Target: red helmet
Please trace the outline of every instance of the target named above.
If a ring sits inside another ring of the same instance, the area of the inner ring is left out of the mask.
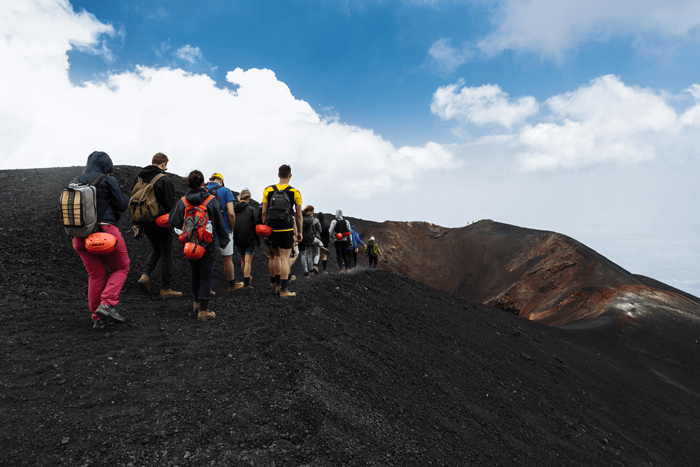
[[[274,230],[270,227],[262,224],[258,224],[255,228],[256,234],[261,237],[266,238],[270,236]]]
[[[156,218],[155,221],[158,226],[162,228],[169,228],[170,226],[168,222],[169,222],[169,214],[167,213]]]
[[[342,240],[343,238],[343,234],[339,232],[337,233],[336,233],[335,237],[337,238],[335,239]]]
[[[348,232],[345,232],[341,235],[345,236],[349,236],[351,235],[351,231],[346,231]]]
[[[178,239],[183,246],[187,243],[188,239],[187,234],[184,230],[178,237]]]
[[[115,250],[117,239],[114,235],[104,232],[95,232],[86,238],[85,243],[85,247],[89,253],[101,256],[110,254]]]
[[[203,246],[195,244],[196,243],[187,242],[184,247],[184,254],[188,260],[193,261],[200,259],[204,254],[206,249]]]

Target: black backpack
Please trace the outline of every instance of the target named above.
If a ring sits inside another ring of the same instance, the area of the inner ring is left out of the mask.
[[[272,187],[274,191],[268,196],[268,208],[267,225],[274,229],[285,229],[292,228],[294,224],[292,212],[292,204],[289,196],[291,187],[287,186],[284,190],[278,190],[275,184]]]
[[[214,196],[217,200],[221,209],[223,215],[227,215],[226,214],[225,206],[222,203],[220,198],[219,198],[217,193],[220,188],[222,188],[222,185],[218,185],[208,190],[210,194]]]
[[[350,230],[348,221],[345,219],[340,220],[336,219],[336,224],[334,230],[334,234],[342,233],[343,234],[349,231]],[[349,239],[351,237],[347,236],[349,237],[344,236],[342,240],[339,241],[345,241]]]
[[[311,247],[315,239],[315,235],[313,229],[313,224],[314,218],[311,216],[304,216],[303,221],[302,236],[302,240],[298,247],[301,249],[305,249]]]
[[[370,256],[376,256],[376,253],[374,249],[375,243],[376,245],[375,241],[371,240],[367,243],[367,244],[366,248],[367,252]]]

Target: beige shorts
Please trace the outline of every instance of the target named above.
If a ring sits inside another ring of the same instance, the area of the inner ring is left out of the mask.
[[[229,240],[230,240],[226,248],[219,248],[219,250],[222,256],[229,256],[233,255],[234,247],[233,238],[233,234],[231,231],[229,234],[228,232]]]

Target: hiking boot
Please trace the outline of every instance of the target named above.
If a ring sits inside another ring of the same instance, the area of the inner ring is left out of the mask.
[[[211,293],[210,294],[212,297],[216,295],[216,294],[213,290],[209,292]]]
[[[242,286],[244,287],[240,290],[253,290],[254,288],[250,285],[246,286]]]
[[[215,319],[216,315],[213,311],[205,310],[200,310],[198,313],[197,319],[200,320],[204,320]]]
[[[283,298],[290,297],[295,297],[296,295],[296,293],[295,292],[291,292],[287,289],[283,290],[282,289],[279,293],[279,296]]]
[[[289,281],[287,282],[291,283],[295,281],[296,280],[296,276],[292,275],[293,276],[289,277]]]
[[[104,319],[96,319],[98,320],[94,320],[93,329],[104,329],[106,324],[106,320]]]
[[[143,291],[147,293],[150,293],[150,278],[147,274],[143,274],[138,281],[138,284]]]
[[[228,292],[231,292],[245,288],[244,287],[244,283],[242,282],[235,282],[233,286],[229,286],[228,288]]]
[[[162,289],[160,292],[160,296],[164,298],[173,297],[178,297],[182,296],[182,292],[173,291],[172,289]]]
[[[106,304],[102,304],[96,309],[95,313],[102,318],[108,318],[115,321],[120,322],[124,322],[125,318],[118,314],[115,307]]]
[[[195,312],[199,312],[200,310],[200,303],[198,302],[194,302],[193,305],[193,311]]]
[[[317,266],[314,266],[313,269],[313,274],[317,275],[319,274],[319,270]]]
[[[275,287],[275,294],[278,295],[280,294],[281,286],[277,285]]]
[[[329,251],[328,249],[324,247],[320,247],[321,251],[327,255],[331,254],[330,253],[330,249]]]

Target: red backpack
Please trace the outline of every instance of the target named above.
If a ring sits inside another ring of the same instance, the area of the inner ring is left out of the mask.
[[[184,245],[184,253],[187,259],[192,261],[200,259],[204,254],[206,248],[212,240],[212,226],[209,220],[207,205],[215,196],[210,195],[199,205],[192,205],[183,197],[182,199],[185,205],[183,233],[179,237],[180,242]]]

